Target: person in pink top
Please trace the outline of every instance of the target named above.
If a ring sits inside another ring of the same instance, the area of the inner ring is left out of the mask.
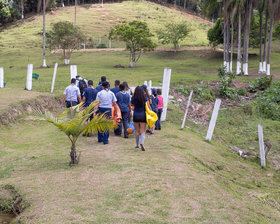
[[[155,130],[161,130],[161,116],[163,108],[163,97],[161,96],[162,92],[161,89],[157,89],[157,92],[158,96],[157,96],[159,100],[158,107],[158,111],[157,113],[158,119],[155,125]]]

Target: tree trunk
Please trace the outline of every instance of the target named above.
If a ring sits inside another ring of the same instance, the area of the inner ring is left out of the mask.
[[[46,3],[45,1],[47,0],[43,0],[43,65],[42,67],[46,68],[47,66],[46,62],[45,49],[46,45],[45,47],[46,38],[45,25],[45,13],[46,7],[45,3]]]
[[[41,11],[42,7],[42,0],[38,0],[37,7],[37,13],[39,13]]]
[[[233,55],[234,45],[233,47],[234,41],[233,42],[234,36],[234,25],[232,20],[231,28],[232,26],[231,35],[231,50],[230,65],[230,72],[234,71],[232,70],[233,60]]]
[[[260,56],[258,57],[260,57],[259,64],[259,74],[263,73],[262,62],[262,41],[263,25],[263,14],[261,11],[260,16],[260,47],[259,52]]]
[[[226,21],[226,0],[223,1],[224,7],[224,18],[223,35],[224,38],[223,43],[223,51],[224,67],[228,66],[227,65],[226,56],[227,53],[226,52],[227,47],[226,49],[227,38],[226,25],[227,24]]]
[[[245,14],[246,21],[245,26],[244,37],[243,54],[243,69],[244,75],[248,75],[248,59],[249,43],[250,25],[251,21],[252,5],[252,1],[248,2],[250,3],[247,3]]]
[[[242,61],[241,56],[241,12],[239,12],[238,19],[238,46],[237,61],[237,66],[236,73],[237,75],[241,74],[241,59]]]
[[[24,0],[21,0],[21,19],[24,19]]]
[[[229,56],[230,42],[230,26],[229,11],[227,14],[227,34],[226,49],[227,47],[226,53],[227,69],[226,71],[229,72],[230,68],[230,60]]]
[[[265,26],[265,30],[264,43],[263,58],[263,64],[262,69],[263,67],[263,73],[266,73],[266,58],[267,48],[266,50],[267,46],[267,42],[268,30],[268,13],[266,13]]]
[[[77,157],[75,144],[72,144],[71,149],[70,156],[71,160],[70,164],[73,165],[79,164],[77,163],[79,162]]]
[[[270,63],[271,51],[271,47],[272,37],[274,25],[274,20],[273,16],[271,17],[270,28],[269,38],[268,45],[267,60],[267,66],[266,75],[269,76],[270,76]]]
[[[184,9],[186,9],[186,4],[187,0],[184,0]]]
[[[75,0],[75,26],[76,24],[76,10],[77,4],[77,0]]]

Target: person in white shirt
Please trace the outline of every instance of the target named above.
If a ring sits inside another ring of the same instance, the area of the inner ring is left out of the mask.
[[[81,100],[81,96],[79,88],[76,85],[76,80],[77,79],[73,78],[71,80],[71,85],[67,86],[64,92],[63,99],[62,97],[62,102],[61,106],[63,107],[65,101],[67,108],[78,105]]]
[[[112,105],[112,103],[114,107],[117,114],[117,109],[116,102],[117,100],[114,93],[109,89],[109,83],[106,81],[102,83],[102,86],[103,90],[99,92],[98,93],[96,99],[96,100],[100,102],[98,106],[98,110],[97,113],[104,114],[102,113],[106,113],[106,115],[109,119],[111,117]],[[108,144],[109,142],[109,131],[105,132],[98,132],[98,142],[103,142],[103,144]]]

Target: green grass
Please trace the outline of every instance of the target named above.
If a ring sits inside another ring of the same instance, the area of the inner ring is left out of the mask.
[[[168,112],[168,121],[164,123],[162,131],[158,132],[153,136],[146,136],[146,152],[137,151],[133,149],[135,142],[134,137],[127,139],[124,145],[123,139],[111,136],[110,145],[104,146],[97,143],[96,137],[88,138],[81,138],[78,143],[78,150],[82,152],[80,164],[72,168],[68,166],[70,145],[66,136],[47,123],[40,121],[23,121],[0,130],[3,137],[0,161],[1,171],[13,166],[12,172],[0,177],[1,184],[13,184],[19,187],[32,206],[19,217],[23,223],[130,223],[211,223],[275,223],[279,222],[278,200],[279,196],[279,174],[272,169],[262,170],[256,161],[246,161],[231,152],[219,143],[214,141],[210,144],[203,141],[202,137],[188,130],[180,131],[180,126],[173,122],[177,118]]]

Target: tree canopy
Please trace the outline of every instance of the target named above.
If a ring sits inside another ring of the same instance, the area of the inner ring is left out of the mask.
[[[53,23],[52,30],[47,33],[47,42],[50,49],[62,49],[63,51],[63,58],[66,59],[70,59],[70,58],[72,51],[79,48],[79,44],[83,42],[85,40],[85,36],[78,26],[74,26],[74,24],[73,23],[65,21],[61,22],[58,22],[54,24]]]
[[[117,39],[125,42],[126,44],[126,49],[130,51],[130,67],[134,67],[136,62],[138,61],[143,51],[149,51],[153,50],[156,46],[156,45],[152,40],[151,38],[153,35],[150,31],[146,22],[138,21],[139,20],[135,20],[128,23],[126,22],[119,24],[118,24],[112,28],[109,34],[109,38],[112,39]],[[138,56],[137,54],[138,51]]]
[[[179,46],[179,43],[187,37],[191,30],[184,21],[180,23],[170,23],[166,24],[165,28],[158,31],[157,32],[158,37],[159,41],[163,44],[173,44],[175,52]]]

